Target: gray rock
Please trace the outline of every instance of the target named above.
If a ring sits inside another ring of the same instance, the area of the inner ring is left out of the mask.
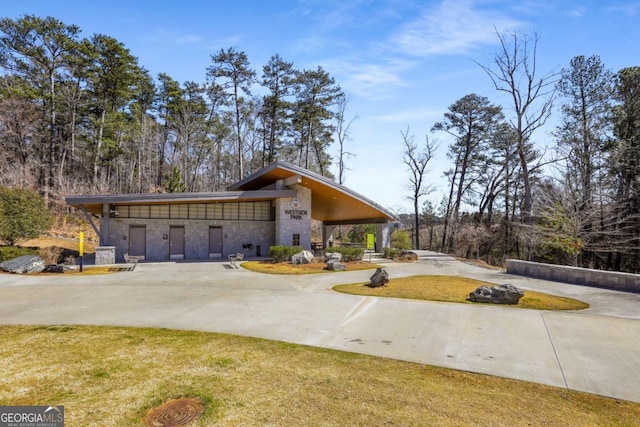
[[[343,271],[347,268],[346,267],[345,265],[338,262],[328,262],[327,265],[327,270],[334,271]]]
[[[67,266],[59,265],[51,264],[53,265],[47,265],[43,271],[43,272],[48,273],[64,273],[68,268]]]
[[[518,304],[519,300],[524,296],[524,292],[513,285],[507,284],[490,287],[486,286],[481,286],[470,293],[467,300],[474,302],[500,304]]]
[[[45,268],[45,263],[43,259],[38,256],[32,255],[25,255],[11,260],[0,263],[0,268],[1,270],[17,274],[33,273],[42,272]]]
[[[390,282],[389,281],[388,273],[384,269],[379,267],[375,272],[370,278],[370,282],[367,286],[374,288],[383,286]]]
[[[340,253],[334,252],[336,253],[328,252],[325,255],[325,259],[327,263],[334,262],[340,263],[341,262],[342,254]]]
[[[309,264],[313,262],[314,257],[313,253],[309,251],[304,250],[296,254],[291,257],[291,263],[295,265],[304,264]]]
[[[344,271],[347,267],[341,263],[342,254],[338,253],[326,252],[325,257],[327,266],[327,270],[336,271]]]

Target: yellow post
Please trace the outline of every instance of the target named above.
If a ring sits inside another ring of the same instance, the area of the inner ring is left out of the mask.
[[[79,248],[80,268],[80,272],[83,272],[83,262],[84,242],[84,233],[80,231],[79,236]]]

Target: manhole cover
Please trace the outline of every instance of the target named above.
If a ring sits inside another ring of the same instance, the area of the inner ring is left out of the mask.
[[[180,399],[174,399],[166,402],[160,406],[151,409],[144,420],[147,427],[180,427],[187,426],[193,421],[197,419],[204,411],[204,406],[199,399],[191,398],[184,398]]]

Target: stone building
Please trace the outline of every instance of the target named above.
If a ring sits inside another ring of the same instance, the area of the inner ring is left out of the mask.
[[[246,256],[267,256],[271,245],[292,245],[311,250],[313,246],[330,246],[336,225],[377,223],[376,248],[388,247],[389,229],[388,223],[394,218],[391,213],[374,202],[327,178],[285,162],[277,161],[232,185],[224,192],[100,195],[67,196],[66,203],[81,210],[99,236],[100,242],[96,252],[96,264],[123,262],[126,254],[150,261],[221,258],[241,251]],[[323,242],[312,242],[311,230],[312,220],[322,221]]]

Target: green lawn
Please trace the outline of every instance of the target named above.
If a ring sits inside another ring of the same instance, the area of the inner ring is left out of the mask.
[[[493,286],[494,284],[458,276],[424,275],[393,279],[383,287],[371,288],[362,283],[342,285],[335,286],[333,289],[339,292],[358,295],[404,298],[448,302],[475,304],[466,300],[470,292],[482,285]],[[525,290],[525,295],[520,300],[518,304],[511,307],[546,310],[576,310],[588,308],[588,304],[578,300]]]
[[[193,426],[382,426],[460,426],[475,425],[544,426],[633,426],[640,420],[640,404],[530,383],[363,355],[271,341],[210,333],[154,329],[78,326],[0,326],[0,367],[0,405],[65,405],[66,426],[140,426],[149,410],[173,398],[190,397],[199,399],[204,404],[204,414]]]
[[[330,271],[326,269],[326,263],[315,263],[295,265],[288,262],[276,263],[269,261],[248,261],[241,264],[242,268],[259,273],[274,274],[296,275],[322,273],[337,273],[334,271]],[[350,271],[374,269],[380,266],[362,261],[351,262],[343,263],[346,268],[344,271]]]

